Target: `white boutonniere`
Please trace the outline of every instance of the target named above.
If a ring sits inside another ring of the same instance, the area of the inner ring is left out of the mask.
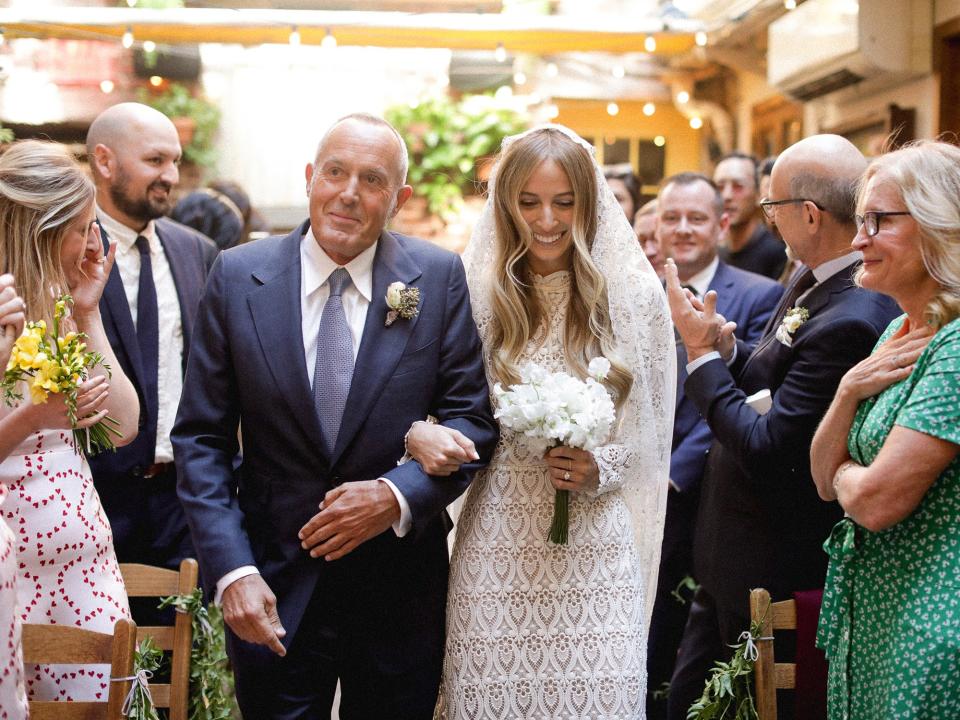
[[[420,298],[420,289],[413,287],[407,287],[400,281],[389,284],[385,298],[388,309],[384,325],[389,327],[398,317],[407,320],[417,317]]]
[[[790,309],[785,315],[780,324],[776,332],[776,339],[787,347],[792,347],[793,335],[802,324],[808,320],[809,316],[809,311],[803,307],[796,307]]]

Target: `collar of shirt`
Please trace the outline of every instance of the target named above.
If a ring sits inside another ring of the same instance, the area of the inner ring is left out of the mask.
[[[149,221],[143,230],[138,232],[124,225],[103,211],[97,204],[95,210],[97,218],[108,237],[110,242],[118,244],[118,251],[129,252],[134,245],[138,236],[142,235],[148,239],[152,254],[158,250],[159,240],[156,233],[156,225],[154,220]]]
[[[823,282],[839,272],[853,264],[862,260],[862,255],[860,251],[852,251],[852,252],[821,264],[812,270],[818,284]]]
[[[331,273],[340,266],[329,257],[319,245],[312,233],[312,229],[308,228],[301,242],[302,290],[305,297],[309,296],[326,283]],[[348,272],[354,286],[369,304],[372,297],[372,271],[373,261],[379,241],[377,241],[343,266]]]
[[[693,287],[696,291],[698,298],[703,298],[711,284],[719,264],[719,257],[716,255],[708,266],[688,279],[683,285],[687,285]]]

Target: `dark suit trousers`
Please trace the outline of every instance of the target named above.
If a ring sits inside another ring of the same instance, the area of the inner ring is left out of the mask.
[[[242,652],[243,662],[234,661],[237,700],[245,720],[329,720],[337,682],[341,683],[340,720],[431,720],[437,699],[442,665],[442,639],[433,655],[419,655],[400,667],[384,668],[358,649],[359,644],[351,640],[357,631],[343,630],[350,627],[353,606],[364,600],[320,589],[319,583],[285,657],[281,658],[265,648],[240,641],[231,631],[227,631],[228,652],[232,659]]]
[[[680,593],[686,600],[680,603],[673,593],[684,578],[693,574],[693,537],[699,501],[699,486],[686,492],[679,492],[671,487],[668,498],[657,589],[651,621],[647,652],[648,687],[647,720],[659,720],[666,717],[666,699],[654,700],[653,693],[659,690],[663,683],[670,682],[690,608],[690,591]]]

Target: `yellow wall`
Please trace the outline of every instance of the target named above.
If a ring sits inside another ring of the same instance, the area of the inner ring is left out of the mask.
[[[598,144],[604,136],[647,139],[651,140],[659,134],[665,137],[665,177],[682,171],[699,171],[703,169],[701,158],[701,132],[690,128],[688,119],[671,104],[658,104],[654,116],[648,117],[642,113],[643,102],[631,101],[618,101],[620,111],[615,117],[607,113],[607,101],[554,100],[560,112],[555,122],[568,126],[579,134],[593,137]]]

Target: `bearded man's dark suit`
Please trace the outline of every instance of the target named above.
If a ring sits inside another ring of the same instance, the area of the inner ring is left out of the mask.
[[[116,552],[120,562],[138,562],[176,569],[183,558],[194,556],[185,517],[177,497],[174,467],[156,477],[144,479],[144,473],[153,465],[157,439],[157,406],[145,396],[146,373],[157,370],[157,358],[146,359],[142,356],[128,301],[118,267],[113,266],[100,301],[100,310],[107,337],[121,367],[136,389],[140,405],[138,436],[131,443],[112,452],[103,452],[90,458],[89,462],[97,491],[111,525]],[[166,218],[155,220],[156,233],[171,271],[178,297],[183,338],[182,370],[186,369],[189,344],[194,331],[194,321],[207,274],[217,254],[216,246],[207,237],[192,229]],[[105,231],[101,234],[107,247],[110,241]],[[144,615],[140,612],[138,622],[144,622]]]
[[[700,493],[700,485],[712,436],[697,407],[685,392],[687,354],[683,342],[677,341],[678,384],[670,467],[671,487],[669,491],[657,590],[648,639],[648,691],[653,692],[670,679],[687,615],[687,605],[679,603],[673,594],[679,583],[693,572],[693,537]],[[736,268],[720,261],[707,289],[717,292],[717,309],[727,320],[736,322],[738,334],[749,347],[760,340],[762,333],[784,290],[783,286],[763,276]],[[648,716],[662,716],[666,710],[666,702],[659,703],[648,702]]]
[[[710,664],[731,652],[728,648],[749,625],[749,589],[765,586],[775,600],[789,598],[794,591],[823,587],[827,558],[821,546],[842,512],[838,504],[821,501],[810,475],[809,449],[812,437],[846,371],[871,352],[880,334],[900,311],[891,298],[855,287],[851,277],[856,263],[813,287],[800,305],[809,311],[809,318],[793,333],[790,347],[775,338],[790,295],[789,287],[755,350],[739,340],[737,358],[730,369],[721,359],[712,359],[696,369],[685,381],[686,394],[699,409],[714,435],[702,484],[694,547],[694,572],[701,589],[695,597],[671,685],[669,718],[684,718],[688,707],[700,695]],[[772,395],[772,408],[762,416],[745,403],[746,396],[768,388]]]
[[[465,490],[475,471],[488,461],[499,435],[491,413],[477,330],[472,318],[464,270],[459,257],[423,241],[388,232],[381,233],[373,264],[372,294],[343,417],[332,454],[327,454],[304,359],[301,319],[301,241],[309,222],[287,236],[270,238],[224,251],[212,270],[202,303],[173,439],[183,501],[204,575],[211,584],[241,566],[256,566],[275,596],[289,654],[283,659],[228,632],[228,645],[236,672],[238,697],[245,715],[258,718],[319,717],[312,711],[277,711],[269,699],[293,689],[276,686],[292,672],[304,688],[327,681],[314,674],[314,665],[336,665],[343,689],[341,717],[430,718],[438,687],[442,660],[448,567],[446,538],[450,524],[444,508]],[[409,503],[413,529],[401,539],[390,528],[334,562],[311,558],[298,539],[298,531],[316,512],[326,492],[342,483],[388,477]],[[404,437],[412,423],[430,414],[473,440],[481,458],[448,477],[429,477],[415,461],[396,465],[404,452]],[[396,281],[421,289],[419,315],[385,326],[387,286]],[[242,429],[243,462],[234,472],[238,423]]]

